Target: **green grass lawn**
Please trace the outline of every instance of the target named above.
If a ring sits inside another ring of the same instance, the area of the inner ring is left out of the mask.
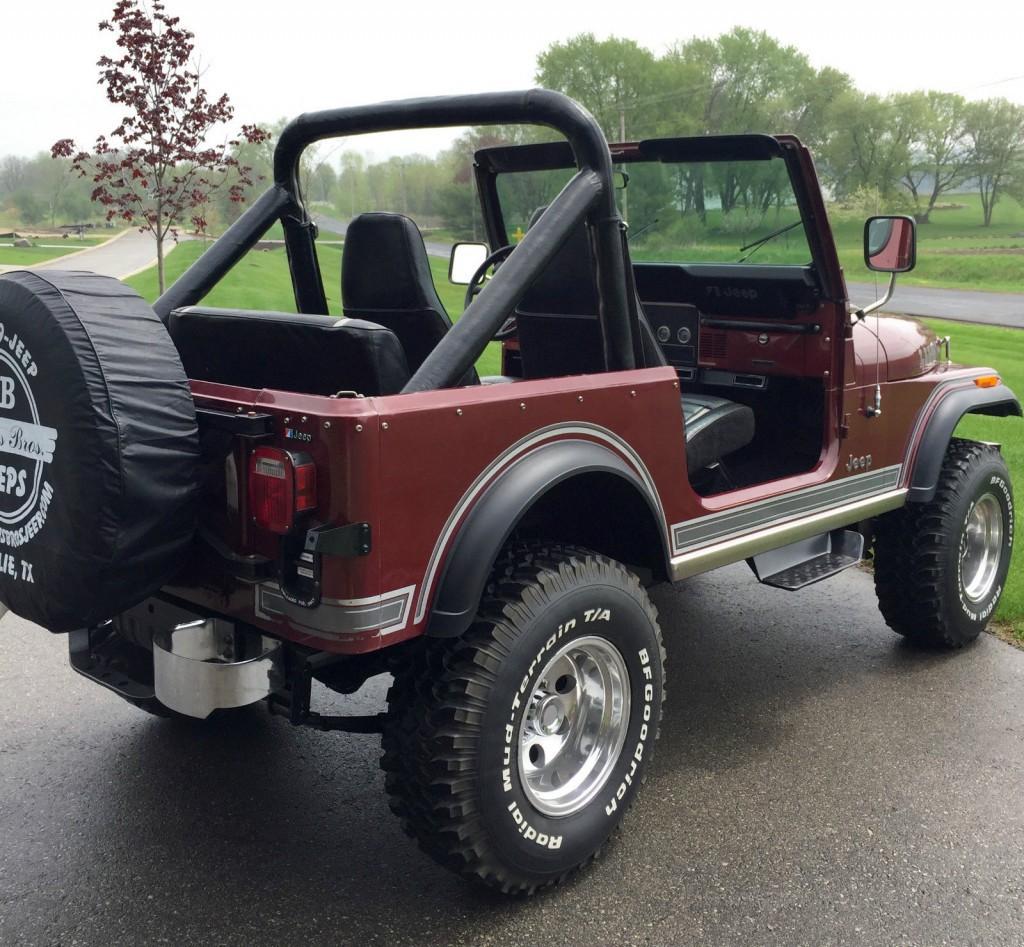
[[[1024,207],[1006,197],[996,207],[992,226],[984,228],[978,194],[957,194],[949,196],[947,203],[958,206],[933,210],[930,222],[917,227],[918,252],[916,269],[900,277],[901,284],[908,285],[1024,293]],[[793,208],[784,208],[780,215],[770,213],[750,231],[740,232],[729,226],[717,210],[708,211],[707,227],[699,226],[693,217],[685,225],[676,220],[663,220],[646,233],[631,241],[631,252],[635,260],[710,262],[738,262],[741,254],[738,248],[757,237],[796,219]],[[863,226],[866,213],[845,211],[833,206],[828,213],[843,269],[849,281],[883,282],[883,278],[867,270],[863,263]],[[796,232],[772,240],[751,256],[750,263],[803,263],[809,256],[803,236]]]
[[[283,228],[279,221],[271,226],[269,230],[264,235],[262,239],[269,240],[284,240],[284,235]],[[336,241],[343,240],[344,236],[319,227],[319,239],[329,241]]]
[[[13,241],[0,240],[0,265],[21,265],[30,266],[66,255],[98,244],[107,240],[111,236],[61,239],[58,235],[32,239],[33,247],[23,248],[3,245]]]
[[[940,334],[952,336],[951,353],[956,362],[995,368],[1018,397],[1024,397],[1024,331],[935,320],[922,320]],[[991,417],[972,415],[965,418],[957,428],[957,435],[967,438],[1000,443],[1015,486],[1018,512],[1023,509],[1024,493],[1024,419]],[[996,619],[1008,623],[1017,639],[1024,642],[1024,554],[1018,529],[1014,560]]]
[[[908,285],[1008,292],[1024,292],[1024,208],[1008,197],[996,206],[992,226],[984,228],[978,194],[958,194],[949,196],[949,203],[962,206],[934,210],[928,224],[920,224],[917,229],[918,252],[916,269],[900,278]],[[862,243],[863,221],[844,214],[838,217],[833,213],[832,226],[847,279],[854,281],[870,281],[875,277],[863,265]]]

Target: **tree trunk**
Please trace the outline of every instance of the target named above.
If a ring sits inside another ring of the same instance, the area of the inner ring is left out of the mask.
[[[159,295],[163,295],[165,291],[165,272],[164,265],[163,236],[157,232],[156,236],[158,281]]]
[[[983,226],[988,228],[991,224],[993,210],[996,200],[996,196],[997,186],[994,181],[981,179],[979,191],[983,209]]]

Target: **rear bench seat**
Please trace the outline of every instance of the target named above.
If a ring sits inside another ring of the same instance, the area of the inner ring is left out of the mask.
[[[168,327],[189,378],[251,388],[264,388],[328,396],[341,391],[353,391],[369,397],[399,393],[411,376],[402,347],[394,332],[369,321],[303,314],[193,306],[172,311]]]

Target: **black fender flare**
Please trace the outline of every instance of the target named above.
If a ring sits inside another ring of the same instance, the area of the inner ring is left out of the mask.
[[[919,441],[910,478],[907,502],[930,502],[934,496],[942,463],[956,426],[965,415],[970,413],[1004,417],[1022,415],[1021,404],[1010,389],[1001,384],[991,388],[972,386],[959,388],[943,396],[929,419]]]
[[[595,442],[583,440],[559,440],[537,448],[512,464],[486,490],[472,508],[453,541],[435,592],[426,634],[435,637],[458,637],[468,628],[475,615],[492,567],[505,543],[526,512],[551,489],[567,480],[585,473],[602,472],[620,477],[631,484],[645,500],[657,524],[667,569],[669,559],[664,515],[659,500],[633,467],[614,451]]]

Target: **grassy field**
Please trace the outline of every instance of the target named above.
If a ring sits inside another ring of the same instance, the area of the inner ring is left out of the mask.
[[[1008,197],[997,205],[992,227],[983,228],[979,197],[975,194],[951,195],[949,204],[933,211],[930,223],[919,225],[917,264],[915,270],[900,277],[901,284],[1008,292],[1024,292],[1024,208]],[[631,252],[636,260],[686,260],[694,262],[738,262],[740,246],[796,219],[793,209],[784,209],[780,215],[770,214],[748,231],[730,226],[718,210],[709,211],[707,228],[692,220],[685,226],[676,221],[663,222],[631,241]],[[872,282],[876,277],[863,266],[863,225],[867,212],[843,211],[836,207],[830,208],[830,220],[842,264],[848,280]],[[750,263],[801,263],[809,257],[804,236],[797,231],[768,242],[751,257]]]
[[[58,236],[48,236],[32,239],[33,247],[23,248],[7,245],[12,241],[0,240],[0,265],[19,265],[30,266],[96,245],[110,239],[110,235],[101,237],[69,238],[65,240]]]
[[[1020,399],[1024,396],[1024,331],[923,319],[939,334],[952,336],[951,353],[956,361],[965,364],[992,367],[998,370],[1004,381]],[[1018,511],[1024,508],[1024,419],[969,416],[960,423],[956,433],[960,436],[977,440],[999,442],[1015,485]],[[1024,644],[1024,551],[1018,530],[1018,535],[1011,571],[996,619],[1006,623],[1012,636]]]
[[[251,252],[203,302],[208,305],[244,308],[295,311],[284,251]],[[953,336],[952,352],[956,360],[963,363],[996,368],[1017,395],[1024,395],[1024,331],[933,320],[929,324],[940,334]],[[966,418],[958,429],[959,436],[1001,443],[1020,495],[1024,498],[1024,421],[976,416]],[[1024,552],[1019,551],[996,619],[1006,623],[1011,633],[1024,642]],[[328,245],[320,247],[320,262],[331,314],[340,315],[340,248]],[[461,314],[464,288],[450,284],[447,279],[447,261],[431,257],[431,267],[436,287],[449,313],[456,319]],[[173,281],[202,254],[204,247],[199,241],[189,241],[180,246],[167,260],[167,280]],[[157,294],[155,270],[149,270],[126,281],[149,300],[154,300]],[[500,370],[500,347],[493,343],[477,364],[480,374],[498,374]]]
[[[1024,292],[1024,208],[1008,197],[997,205],[992,226],[988,228],[981,226],[982,216],[979,197],[975,194],[950,195],[949,202],[958,206],[933,210],[930,223],[917,226],[918,262],[914,271],[901,277],[901,282],[911,285],[1008,292]],[[863,266],[862,245],[863,220],[848,214],[833,216],[832,223],[843,265],[848,279],[870,281],[874,276]]]

